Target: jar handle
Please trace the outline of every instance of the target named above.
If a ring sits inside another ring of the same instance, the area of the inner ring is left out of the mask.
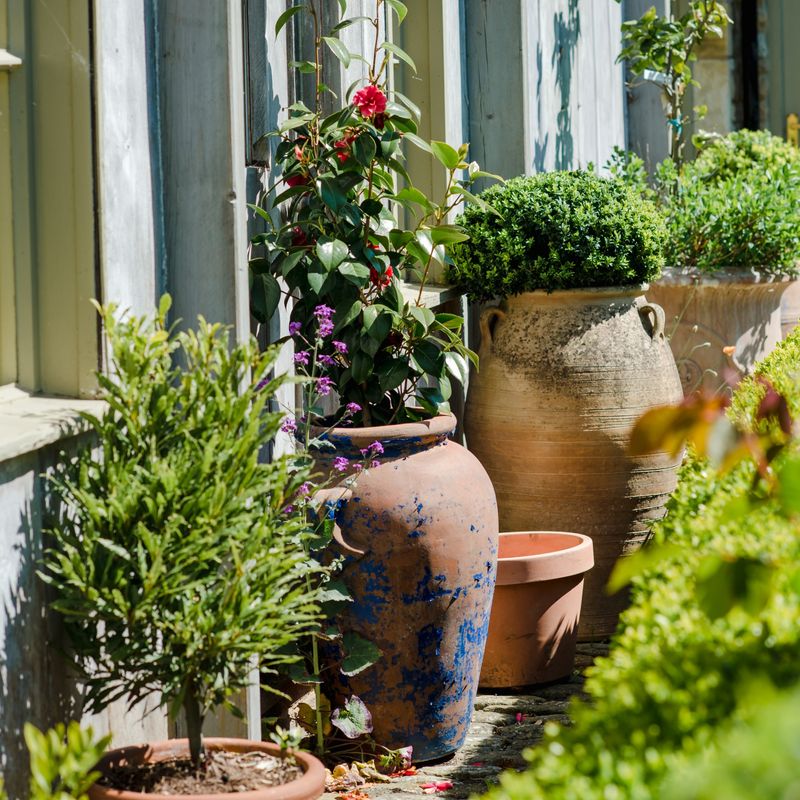
[[[642,315],[652,313],[653,317],[653,328],[651,336],[652,340],[660,339],[663,340],[665,336],[665,324],[666,322],[665,313],[662,307],[655,303],[647,303],[638,307],[639,314]]]
[[[491,307],[486,309],[481,313],[479,321],[481,336],[481,347],[493,345],[492,334],[494,325],[493,322],[496,318],[501,320],[506,317],[506,313],[498,307]]]
[[[317,507],[317,515],[319,518],[319,511],[324,508],[327,504],[332,504],[337,507],[341,504],[347,503],[352,497],[352,489],[337,486],[336,487],[322,488],[315,492],[313,500],[318,501]],[[333,539],[345,553],[359,557],[365,555],[365,551],[358,549],[347,543],[344,538],[340,527],[334,516],[334,523],[332,533]]]

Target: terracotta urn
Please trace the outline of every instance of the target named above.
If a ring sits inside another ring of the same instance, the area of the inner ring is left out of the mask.
[[[342,612],[341,625],[376,644],[383,654],[377,663],[343,681],[339,691],[358,695],[371,711],[376,742],[394,749],[412,744],[414,762],[430,761],[453,753],[464,741],[471,718],[487,633],[496,573],[498,537],[497,507],[492,482],[475,456],[447,437],[455,430],[456,418],[448,413],[423,422],[368,428],[337,428],[326,434],[336,449],[323,451],[319,465],[330,470],[334,457],[346,457],[354,464],[364,459],[359,451],[377,440],[383,447],[379,466],[364,471],[350,488],[349,499],[338,508],[336,540],[345,560],[342,577],[354,599]]]
[[[668,268],[647,292],[648,299],[661,305],[665,310],[667,336],[677,363],[685,394],[699,389],[715,392],[725,387],[725,371],[732,368],[742,374],[750,374],[755,364],[771,352],[782,337],[782,296],[792,283],[787,277],[741,268],[719,269],[711,273],[703,273],[691,268]],[[734,348],[727,354],[723,348]],[[791,316],[791,307],[786,313]]]
[[[637,549],[647,536],[650,524],[663,515],[665,502],[675,487],[679,460],[662,453],[631,459],[625,450],[634,420],[651,407],[678,402],[683,397],[674,359],[664,336],[664,315],[659,306],[646,302],[643,287],[612,288],[523,293],[503,301],[499,308],[486,309],[481,318],[480,369],[470,383],[465,416],[466,443],[488,471],[497,492],[501,531],[548,530],[578,531],[592,538],[596,567],[587,575],[579,634],[582,640],[607,638],[615,629],[618,615],[627,600],[622,594],[610,598],[604,589],[617,558]]]
[[[171,797],[177,800],[217,800],[221,798],[234,796],[243,800],[313,800],[323,794],[325,783],[325,768],[319,760],[310,754],[298,751],[292,754],[305,773],[301,777],[282,785],[258,790],[223,794],[175,795],[144,793],[113,789],[97,782],[88,791],[89,800],[164,800]],[[109,751],[96,766],[101,773],[112,766],[152,763],[175,758],[189,758],[188,739],[174,739],[148,744],[121,748]],[[206,750],[222,750],[239,753],[261,752],[277,757],[281,756],[280,748],[272,743],[232,738],[203,738]]]
[[[800,280],[792,280],[783,295],[781,302],[781,332],[782,338],[786,338],[794,329],[800,321]]]
[[[509,532],[500,534],[497,581],[492,607],[489,631],[480,682],[482,687],[495,689],[517,687],[554,681],[568,676],[573,669],[585,573],[594,566],[592,540],[582,534],[563,532]]]

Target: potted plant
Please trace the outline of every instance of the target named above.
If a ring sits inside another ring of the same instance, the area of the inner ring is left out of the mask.
[[[725,368],[733,367],[744,375],[751,372],[755,363],[768,354],[782,338],[781,298],[795,272],[800,252],[800,222],[796,213],[800,199],[800,158],[795,148],[767,132],[741,130],[722,137],[710,137],[702,146],[696,159],[676,174],[670,169],[661,169],[661,186],[674,185],[674,190],[661,192],[669,230],[667,250],[668,267],[648,295],[664,307],[668,320],[668,332],[686,393],[701,387],[715,392],[723,385]],[[792,312],[792,304],[786,306],[785,328],[793,327]]]
[[[376,0],[374,19],[342,20],[337,27],[363,23],[375,37],[366,77],[351,88],[341,107],[324,117],[321,104],[326,89],[321,63],[324,48],[347,65],[353,57],[334,31],[325,36],[321,28],[322,2],[316,1],[289,9],[278,23],[279,28],[294,14],[307,14],[315,45],[315,58],[296,67],[315,74],[316,93],[311,108],[298,101],[281,124],[274,160],[283,172],[265,208],[257,210],[268,228],[253,239],[251,308],[260,321],[266,323],[283,295],[292,308],[289,330],[295,349],[294,362],[330,404],[327,415],[319,405],[304,409],[305,439],[324,471],[346,482],[365,464],[348,500],[337,510],[339,549],[345,561],[341,577],[354,601],[346,603],[336,620],[378,647],[382,654],[375,664],[348,676],[330,691],[360,696],[372,713],[375,740],[391,748],[412,745],[415,762],[437,759],[459,748],[466,735],[479,676],[495,576],[498,528],[496,504],[490,480],[473,455],[448,438],[457,424],[449,406],[453,380],[464,381],[475,355],[462,344],[460,316],[433,311],[422,304],[425,285],[446,257],[446,247],[467,236],[447,218],[469,193],[472,180],[487,176],[467,160],[467,149],[417,137],[417,108],[399,92],[387,88],[389,73],[398,59],[414,65],[407,53],[380,36],[384,0]],[[436,203],[412,185],[403,165],[403,143],[429,151],[446,177],[443,199]],[[403,274],[419,279],[412,298],[405,295],[399,282]],[[399,25],[407,12],[403,3],[386,0]],[[350,424],[330,428],[330,421],[343,419]]]
[[[470,205],[460,221],[471,238],[455,246],[449,278],[478,302],[501,298],[500,306],[487,309],[481,316],[481,370],[470,382],[464,426],[468,444],[490,474],[497,494],[502,531],[572,531],[592,537],[596,567],[587,576],[579,636],[603,639],[612,633],[624,598],[609,598],[604,590],[614,562],[644,541],[649,522],[663,514],[664,502],[674,487],[678,460],[665,455],[629,460],[624,449],[633,422],[645,409],[678,399],[682,395],[674,361],[664,337],[663,310],[645,299],[646,282],[658,276],[665,233],[663,221],[655,208],[622,182],[575,170],[517,178],[487,190],[482,197],[497,213]]]
[[[282,414],[268,411],[268,403],[285,377],[270,378],[277,351],[260,352],[254,339],[232,347],[226,330],[201,319],[197,330],[177,333],[165,325],[170,300],[166,295],[155,318],[115,318],[113,305],[100,310],[110,348],[110,375],[96,375],[109,411],[102,417],[83,415],[96,441],[64,460],[53,484],[61,509],[48,528],[53,541],[44,558],[42,577],[52,587],[70,646],[71,658],[85,685],[88,711],[99,710],[114,699],[126,698],[131,706],[156,692],[172,719],[183,712],[188,738],[111,751],[99,766],[105,777],[90,790],[91,798],[214,793],[246,790],[248,797],[274,797],[273,783],[292,782],[281,790],[297,797],[316,797],[323,791],[324,771],[317,759],[298,753],[289,758],[275,745],[244,740],[204,739],[201,732],[206,715],[247,685],[254,664],[268,673],[287,660],[286,646],[311,628],[319,612],[310,580],[321,568],[306,556],[307,524],[302,516],[285,511],[309,469],[284,457],[262,464],[258,456],[277,431]]]

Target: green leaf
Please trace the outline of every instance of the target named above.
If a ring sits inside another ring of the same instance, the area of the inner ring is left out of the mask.
[[[375,644],[352,631],[348,631],[343,634],[343,645],[346,655],[342,665],[342,672],[349,677],[357,674],[375,663],[380,659],[382,652]]]
[[[387,4],[391,7],[397,16],[398,24],[402,24],[407,14],[407,6],[400,0],[386,0]]]
[[[324,36],[323,39],[333,53],[341,62],[345,67],[349,67],[351,60],[351,55],[348,49],[338,37]]]
[[[384,312],[379,314],[367,330],[368,335],[379,343],[384,341],[392,327],[392,314],[388,312]]]
[[[469,375],[469,367],[467,359],[459,353],[452,351],[445,352],[445,361],[448,372],[465,388],[467,384]]]
[[[331,724],[336,727],[347,737],[353,739],[371,732],[373,730],[371,714],[364,703],[355,694],[346,701],[344,707],[335,709],[331,715]]]
[[[445,224],[429,229],[434,244],[447,244],[465,241],[469,240],[469,235],[460,226]]]
[[[417,147],[429,153],[433,154],[433,150],[430,144],[416,134],[407,132],[404,135],[404,140],[409,141]]]
[[[389,42],[384,42],[380,47],[380,48],[392,54],[402,61],[409,65],[416,74],[417,70],[413,60],[406,51],[393,43]]]
[[[449,170],[456,169],[461,160],[457,151],[451,146],[444,142],[433,140],[430,144],[434,156]]]
[[[338,271],[355,285],[360,287],[364,285],[369,278],[370,272],[368,267],[359,263],[347,262],[342,264],[338,267]]]
[[[327,278],[327,273],[309,271],[306,276],[310,287],[317,295],[320,295],[323,286]]]
[[[277,308],[281,296],[280,287],[277,281],[271,274],[265,272],[253,276],[253,280],[250,295],[251,312],[256,319],[263,324],[268,323]]]
[[[317,65],[315,62],[305,61],[293,61],[289,62],[289,67],[297,70],[303,74],[314,74],[317,70]]]
[[[336,183],[336,182],[330,179],[323,178],[319,180],[320,188],[320,194],[324,203],[333,211],[336,212],[347,202],[347,198]]]
[[[322,243],[318,242],[315,249],[318,258],[328,272],[339,266],[349,254],[348,246],[339,239]]]
[[[388,392],[397,388],[402,385],[407,378],[409,373],[409,365],[407,361],[403,359],[394,359],[386,366],[382,366],[378,371],[378,375],[379,385],[382,392]]]
[[[402,203],[409,202],[422,206],[427,212],[433,209],[433,205],[422,191],[414,187],[405,187],[395,194],[395,198]]]
[[[289,8],[280,15],[276,23],[274,31],[276,38],[282,29],[294,15],[302,11],[306,10],[307,6],[302,5],[294,6]]]
[[[361,351],[357,351],[352,359],[351,366],[351,372],[353,379],[356,383],[361,384],[365,382],[372,372],[373,366],[373,361],[370,355]]]
[[[372,136],[367,133],[363,133],[356,138],[353,144],[352,149],[353,154],[357,161],[362,165],[368,167],[372,162],[375,157],[376,151],[376,146],[375,141]]]
[[[355,300],[343,311],[338,306],[334,318],[335,324],[334,333],[338,333],[343,328],[350,324],[362,312],[363,304],[359,299]]]
[[[413,316],[416,321],[422,325],[424,331],[423,335],[428,332],[429,328],[433,325],[435,318],[434,313],[429,309],[423,306],[409,305],[409,313]]]
[[[313,115],[304,114],[302,115],[288,118],[279,124],[279,129],[281,133],[306,125],[313,117]]]
[[[441,351],[430,341],[423,341],[415,343],[412,353],[414,358],[421,369],[424,373],[432,376],[437,377],[441,374],[443,363]]]

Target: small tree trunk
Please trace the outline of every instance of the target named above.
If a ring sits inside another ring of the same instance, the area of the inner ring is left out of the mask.
[[[189,743],[190,757],[195,768],[199,768],[203,754],[202,732],[203,718],[198,700],[191,691],[188,690],[184,700],[183,707],[186,719],[187,731],[187,735]]]

